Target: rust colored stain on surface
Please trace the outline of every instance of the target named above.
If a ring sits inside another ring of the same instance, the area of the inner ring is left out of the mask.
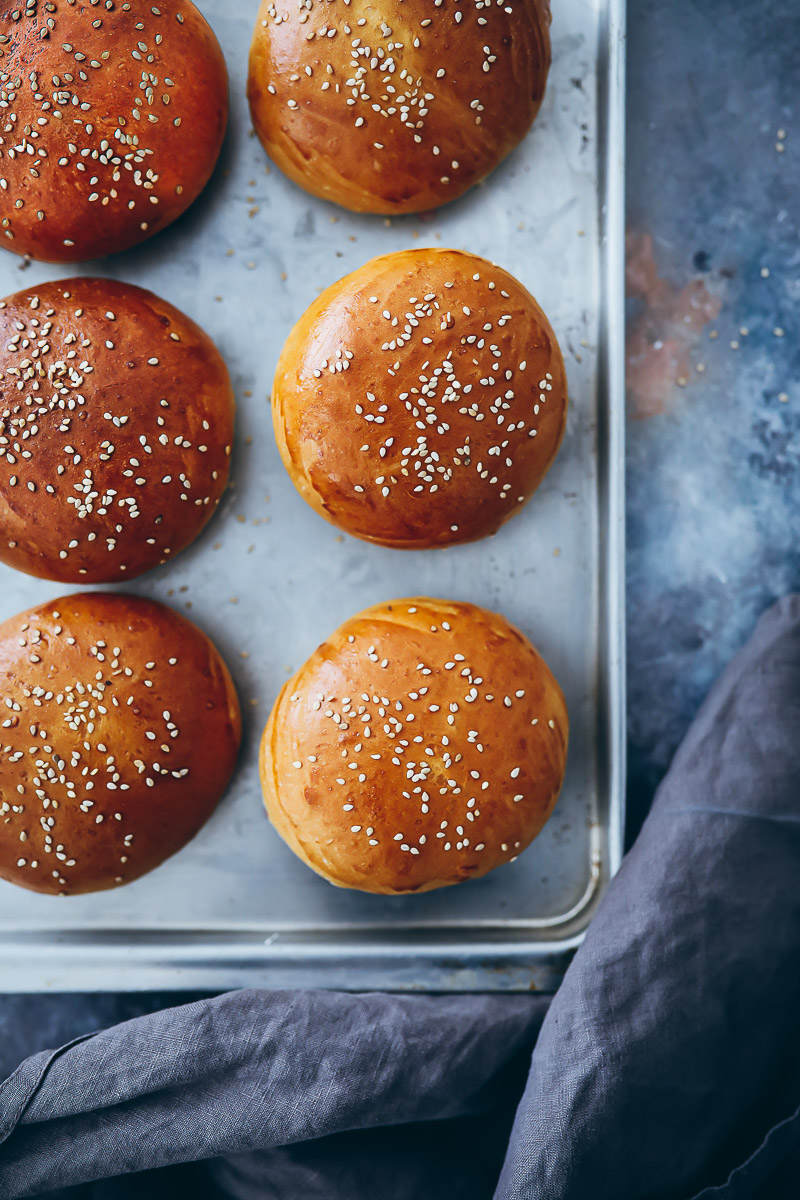
[[[711,294],[702,278],[693,278],[680,288],[659,276],[654,254],[652,235],[631,230],[626,237],[626,290],[628,296],[641,302],[641,309],[632,319],[628,328],[626,358],[629,415],[635,418],[649,417],[669,411],[673,407],[677,390],[689,380],[691,368],[689,357],[705,326],[718,315],[722,304],[721,297]]]

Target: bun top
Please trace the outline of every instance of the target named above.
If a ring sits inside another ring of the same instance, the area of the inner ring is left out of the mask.
[[[275,0],[262,0],[250,57],[249,96],[256,133],[277,165],[304,189],[355,211],[396,214],[422,211],[452,200],[489,173],[526,134],[543,98],[550,61],[549,0],[478,0],[443,4],[420,0],[335,0],[322,4],[281,5]]]
[[[230,677],[215,647],[197,627],[163,605],[137,597],[108,593],[85,593],[64,597],[21,614],[0,625],[0,689],[5,703],[0,731],[0,878],[43,892],[70,894],[105,889],[133,880],[162,862],[195,834],[218,802],[234,768],[241,733],[239,707]]]
[[[493,533],[534,493],[555,456],[565,429],[567,398],[564,364],[553,330],[537,302],[515,278],[486,260],[458,251],[426,248],[378,257],[323,292],[294,327],[279,358],[273,390],[273,412],[278,447],[298,490],[316,511],[355,536],[397,548],[419,548],[473,540]]]
[[[0,561],[44,578],[86,583],[129,579],[175,555],[192,540],[211,516],[226,486],[233,433],[233,398],[227,369],[213,343],[192,320],[148,291],[111,280],[76,278],[26,289],[0,303]]]
[[[309,866],[335,884],[376,893],[420,892],[478,877],[515,857],[539,832],[553,808],[563,780],[568,734],[567,712],[559,686],[532,644],[501,616],[468,604],[424,598],[394,601],[364,610],[334,633],[284,687],[266,727],[262,743],[262,779],[269,816],[279,833]]]
[[[79,3],[74,0],[9,0],[0,7],[0,185],[3,197],[0,244],[17,253],[55,262],[81,261],[125,249],[163,229],[192,203],[210,176],[219,153],[227,119],[227,75],[221,50],[210,28],[190,0],[158,0],[158,4],[101,0]]]

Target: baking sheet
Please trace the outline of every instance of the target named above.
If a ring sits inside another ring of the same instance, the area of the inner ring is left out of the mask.
[[[168,602],[201,625],[219,645],[235,676],[246,716],[241,766],[228,794],[199,836],[170,862],[130,886],[93,896],[53,899],[0,883],[0,989],[9,991],[268,986],[471,990],[554,987],[621,857],[624,774],[623,435],[623,135],[624,14],[622,0],[554,0],[553,67],[544,105],[531,135],[485,184],[436,214],[390,219],[352,215],[304,194],[270,166],[251,129],[243,88],[257,0],[198,0],[224,48],[231,79],[231,123],[218,170],[205,194],[181,221],[142,247],[107,260],[70,269],[0,256],[0,294],[72,274],[100,274],[150,287],[194,317],[215,338],[231,369],[239,407],[231,486],[214,520],[192,549],[124,589]],[[563,686],[571,716],[571,746],[564,790],[552,818],[532,847],[514,863],[477,882],[414,897],[376,897],[334,889],[299,862],[269,827],[261,806],[256,746],[270,707],[285,680],[339,622],[368,604],[413,593],[469,600],[501,611],[535,641]],[[423,245],[453,246],[487,256],[515,273],[544,306],[565,353],[571,399],[567,435],[557,461],[531,503],[490,541],[437,551],[397,552],[357,542],[320,520],[293,490],[274,445],[268,399],[274,365],[291,324],[322,288],[376,254]],[[71,590],[0,567],[0,619]]]

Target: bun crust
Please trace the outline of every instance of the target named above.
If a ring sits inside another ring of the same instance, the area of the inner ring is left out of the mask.
[[[0,738],[0,877],[35,891],[66,895],[107,889],[135,879],[160,864],[192,838],[216,806],[233,772],[241,735],[240,711],[231,678],[215,647],[199,629],[164,605],[136,597],[109,593],[85,593],[60,598],[0,624],[0,687],[5,703]]]
[[[322,516],[357,537],[395,548],[424,548],[474,540],[492,534],[530,498],[551,465],[564,434],[568,392],[563,360],[553,329],[536,301],[513,276],[482,258],[455,250],[417,249],[379,257],[327,289],[308,309],[290,334],[278,362],[272,396],[276,438],[284,462],[300,494]]]
[[[562,693],[549,668],[527,639],[501,616],[468,604],[422,598],[396,601],[369,608],[342,625],[283,688],[267,724],[261,745],[261,778],[268,815],[279,834],[306,864],[335,885],[384,894],[421,892],[475,878],[516,857],[540,831],[556,802],[564,777],[569,723]]]
[[[212,515],[226,487],[233,435],[234,399],[226,366],[213,343],[192,320],[148,291],[111,280],[76,278],[26,289],[0,303],[0,560],[25,572],[58,581],[91,583],[130,579],[172,557],[194,539]]]
[[[4,103],[0,142],[0,176],[4,187],[0,244],[19,254],[54,262],[83,261],[125,249],[160,231],[188,208],[209,180],[221,147],[227,120],[227,75],[223,56],[213,32],[190,0],[158,0],[158,4],[77,3],[71,0],[43,0],[34,4],[5,0],[0,5],[0,98]]]
[[[519,0],[434,6],[426,0],[335,0],[317,5],[282,6],[262,0],[251,50],[248,91],[254,127],[268,154],[286,175],[308,191],[357,212],[410,213],[431,209],[455,198],[490,173],[526,134],[541,105],[550,63],[549,0]]]

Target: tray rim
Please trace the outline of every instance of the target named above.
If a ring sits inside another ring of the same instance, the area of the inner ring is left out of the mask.
[[[536,941],[514,936],[512,927],[496,937],[497,925],[474,926],[468,947],[458,940],[458,924],[428,940],[424,923],[395,931],[383,929],[381,937],[370,943],[368,926],[358,926],[358,941],[348,939],[347,926],[327,930],[328,942],[304,945],[305,933],[296,931],[282,943],[280,931],[246,925],[218,930],[203,927],[129,931],[106,928],[58,934],[21,930],[0,935],[0,992],[105,991],[112,977],[117,991],[163,990],[214,991],[243,986],[282,988],[313,987],[352,991],[554,991],[584,935],[603,892],[620,866],[624,850],[626,754],[625,595],[625,483],[624,284],[625,59],[626,0],[599,0],[598,67],[598,190],[603,199],[600,222],[598,363],[601,469],[598,485],[607,519],[601,527],[606,540],[600,559],[599,674],[607,699],[604,715],[598,710],[598,734],[601,774],[607,787],[602,882],[599,867],[576,910],[539,925],[552,925],[557,936]],[[558,937],[557,930],[569,923],[574,931]],[[536,922],[523,922],[519,932],[529,931]],[[75,944],[81,944],[80,961],[76,961]]]

